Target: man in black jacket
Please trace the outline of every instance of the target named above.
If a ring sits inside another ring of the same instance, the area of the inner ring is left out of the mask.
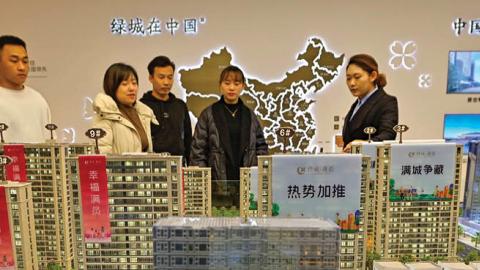
[[[160,124],[151,126],[151,130],[153,146],[153,151],[158,153],[163,152],[167,152],[173,155],[179,155],[183,156],[183,164],[188,164],[189,160],[192,135],[192,131],[188,108],[185,103],[170,92],[173,84],[175,65],[167,56],[157,56],[148,64],[149,80],[152,85],[153,90],[146,93],[140,100],[152,109],[156,117]]]

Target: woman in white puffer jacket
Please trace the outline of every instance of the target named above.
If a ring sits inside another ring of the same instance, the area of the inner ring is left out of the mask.
[[[104,77],[103,87],[105,93],[100,93],[94,98],[93,107],[96,114],[94,121],[93,127],[103,129],[107,134],[99,140],[99,147],[100,153],[109,154],[119,154],[127,152],[152,152],[152,142],[150,128],[151,123],[158,124],[153,112],[148,106],[137,100],[138,84],[138,76],[133,67],[122,63],[114,63],[107,70]]]

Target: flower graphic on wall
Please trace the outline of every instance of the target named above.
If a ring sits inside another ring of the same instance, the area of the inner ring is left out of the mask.
[[[430,88],[432,85],[432,78],[431,74],[420,74],[418,80],[418,86],[421,88]]]
[[[417,47],[415,42],[413,41],[401,42],[403,41],[394,41],[390,46],[390,50],[391,56],[389,62],[390,67],[395,70],[402,68],[409,70],[413,69],[416,64],[416,55]]]

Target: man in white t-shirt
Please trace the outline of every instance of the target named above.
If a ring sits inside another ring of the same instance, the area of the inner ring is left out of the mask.
[[[49,105],[40,93],[29,87],[24,85],[29,72],[29,60],[25,42],[19,38],[14,36],[0,36],[0,123],[4,123],[9,127],[4,133],[4,138],[6,143],[37,143],[44,142],[50,138],[50,133],[45,127],[51,120],[51,115]]]

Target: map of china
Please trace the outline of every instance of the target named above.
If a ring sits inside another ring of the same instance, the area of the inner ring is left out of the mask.
[[[293,152],[303,152],[310,146],[315,135],[316,125],[310,109],[315,100],[308,98],[311,94],[322,90],[338,76],[344,59],[344,55],[337,56],[332,52],[327,51],[321,40],[315,36],[308,40],[305,50],[297,56],[298,66],[295,70],[287,72],[281,81],[266,83],[256,78],[246,78],[246,86],[240,97],[246,105],[255,112],[264,130],[265,137],[272,153],[281,152],[284,146],[284,140],[276,135],[279,127],[292,127],[296,132],[286,143],[287,150]],[[225,46],[218,52],[211,52],[209,56],[203,58],[201,65],[195,68],[179,70],[181,84],[186,91],[188,109],[198,118],[202,110],[219,99],[220,95],[218,85],[218,79],[222,70],[232,63],[232,55]],[[249,70],[243,70],[247,75]]]

